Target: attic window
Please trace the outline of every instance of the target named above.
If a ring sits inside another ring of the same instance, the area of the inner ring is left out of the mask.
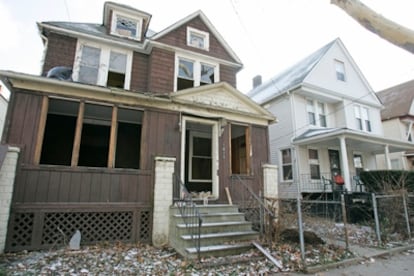
[[[346,79],[345,72],[345,67],[343,62],[338,60],[335,60],[335,66],[336,76],[337,80],[344,81],[345,83]]]
[[[202,31],[189,27],[187,27],[187,45],[193,47],[209,51],[209,33]]]
[[[111,28],[111,34],[114,34],[119,36],[126,37],[138,40],[141,40],[142,20],[142,18],[132,18],[127,15],[121,14],[118,12],[114,11],[113,16]]]

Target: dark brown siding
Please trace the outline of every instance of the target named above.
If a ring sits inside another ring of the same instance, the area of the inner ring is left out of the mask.
[[[220,81],[226,82],[228,83],[235,88],[236,88],[237,82],[236,77],[237,69],[229,66],[224,65],[220,65]]]
[[[159,93],[171,93],[174,89],[174,63],[175,53],[162,49],[154,48],[151,55],[149,63],[149,70],[150,70],[148,87],[150,92]]]
[[[148,56],[137,52],[134,52],[133,57],[132,67],[131,78],[131,84],[130,86],[131,90],[142,92],[147,92],[148,90]]]
[[[158,41],[166,44],[190,50],[191,51],[198,52],[202,54],[207,55],[226,60],[233,62],[236,62],[230,55],[223,46],[203,22],[200,17],[197,17],[185,24],[179,27],[173,31],[158,39]],[[204,50],[193,47],[187,46],[186,39],[187,26],[203,31],[210,33],[209,38],[209,50],[208,52]]]
[[[8,144],[18,145],[22,151],[20,157],[21,162],[28,164],[32,164],[36,140],[42,101],[42,96],[29,94],[22,91],[16,91],[11,94],[11,102],[8,121],[7,137],[5,142]]]
[[[65,36],[51,32],[48,36],[47,52],[45,58],[42,71],[42,75],[46,75],[48,71],[52,68],[56,66],[66,66],[72,68],[74,63],[75,55],[76,51],[77,39],[72,37]]]
[[[179,131],[179,116],[177,113],[165,112],[158,110],[147,110],[145,113],[142,133],[141,150],[142,161],[141,166],[142,169],[148,169],[152,167],[153,158],[157,156],[176,157],[176,169],[180,161],[180,155],[181,149],[180,145],[181,141],[181,134]]]

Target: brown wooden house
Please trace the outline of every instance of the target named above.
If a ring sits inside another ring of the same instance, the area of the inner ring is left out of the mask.
[[[90,24],[66,22],[43,22],[38,25],[45,47],[45,52],[42,75],[38,76],[0,70],[1,79],[9,86],[11,94],[2,143],[18,147],[20,151],[13,190],[6,245],[7,251],[46,248],[61,240],[63,232],[69,237],[76,229],[82,229],[82,242],[111,241],[152,242],[155,172],[155,158],[162,157],[173,159],[174,173],[196,197],[199,192],[208,193],[210,203],[228,203],[224,188],[232,185],[232,175],[238,175],[256,192],[263,189],[262,164],[269,162],[268,124],[275,120],[273,116],[236,89],[236,74],[242,67],[240,60],[201,11],[192,14],[158,33],[149,30],[151,15],[131,7],[111,2],[105,2],[103,24]],[[237,188],[232,189],[233,202],[239,201]]]

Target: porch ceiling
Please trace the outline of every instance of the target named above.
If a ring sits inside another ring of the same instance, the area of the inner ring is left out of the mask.
[[[293,140],[293,145],[305,145],[318,147],[322,146],[327,147],[340,147],[340,138],[344,136],[347,148],[355,151],[368,152],[375,154],[384,154],[385,146],[388,145],[390,153],[395,152],[414,150],[414,144],[398,140],[389,139],[376,135],[344,128],[332,128],[328,129],[312,129],[307,131]]]

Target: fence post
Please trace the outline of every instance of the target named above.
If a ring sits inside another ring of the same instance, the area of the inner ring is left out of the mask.
[[[344,226],[344,233],[345,237],[346,249],[348,252],[349,248],[348,236],[347,225],[347,217],[345,201],[345,197],[343,193],[342,192],[341,197],[342,214]]]
[[[377,204],[376,197],[375,193],[372,193],[372,202],[374,214],[375,223],[376,227],[376,231],[377,237],[379,244],[381,244],[381,237],[379,221],[378,215]]]
[[[406,222],[408,235],[410,242],[411,240],[411,233],[409,217],[407,206],[406,195],[408,193],[404,192],[402,195],[403,199],[403,203],[405,215]]]
[[[301,199],[298,195],[297,200],[297,207],[298,217],[299,235],[301,252],[301,256],[303,264],[306,265],[305,260],[305,253],[304,238],[303,227],[302,216],[301,203]]]

